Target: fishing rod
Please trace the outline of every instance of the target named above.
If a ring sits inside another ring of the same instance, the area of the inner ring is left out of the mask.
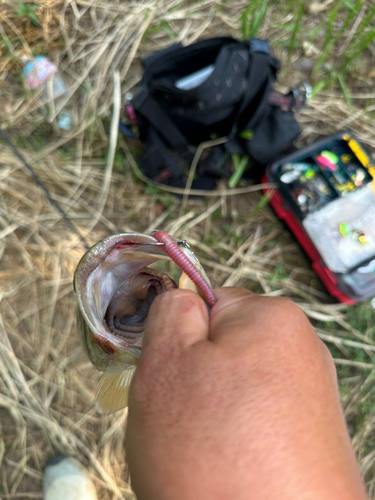
[[[31,166],[23,156],[19,150],[12,141],[6,132],[0,127],[0,134],[8,144],[12,150],[15,155],[19,158],[28,171],[29,171],[35,182],[44,192],[52,206],[58,211],[72,231],[77,235],[87,250],[91,247],[90,246],[85,238],[74,223],[67,214],[57,201],[53,199],[49,190]]]

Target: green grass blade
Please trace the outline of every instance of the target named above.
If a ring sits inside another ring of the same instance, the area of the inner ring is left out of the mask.
[[[251,37],[256,37],[258,31],[260,27],[263,22],[268,10],[268,4],[269,6],[268,0],[266,0],[261,3],[261,7],[258,14],[257,14],[252,23],[250,34]]]
[[[355,38],[350,48],[350,52],[353,52],[358,45],[361,45],[362,40],[362,36],[365,31],[369,26],[373,20],[375,16],[375,4],[373,4],[369,9],[366,15],[358,27]],[[375,28],[371,28],[373,29],[369,32],[372,33]]]
[[[353,18],[355,17],[356,13],[351,10],[337,35],[331,40],[328,46],[319,59],[313,71],[313,76],[319,70],[326,60],[331,52],[336,43],[342,41],[342,35],[344,34]],[[360,4],[362,0],[359,0],[356,5]]]
[[[263,195],[259,202],[256,205],[252,211],[249,216],[249,218],[251,218],[255,216],[268,204],[274,193],[274,192],[271,191]]]
[[[289,12],[292,7],[296,4],[298,0],[291,0],[290,2],[285,5],[285,11],[288,12]]]
[[[228,184],[230,188],[234,188],[237,184],[241,178],[249,161],[249,158],[246,154],[240,161],[240,159],[239,155],[233,153],[232,158],[234,164],[235,170],[230,179],[228,183]]]
[[[251,2],[248,7],[245,9],[241,15],[241,21],[242,35],[243,39],[248,39],[250,36],[250,20],[252,16],[253,6]]]
[[[324,18],[314,30],[313,30],[311,35],[307,43],[313,45],[317,37],[320,33],[325,25],[325,20]]]
[[[291,37],[288,52],[288,59],[287,66],[289,66],[292,52],[295,46],[296,37],[299,30],[302,17],[304,10],[306,0],[300,0],[298,8],[297,13],[296,19],[293,31]]]
[[[359,3],[361,8],[362,4],[362,0],[361,0],[354,5],[352,0],[344,0],[344,5],[351,10],[356,14],[358,13],[357,6]]]
[[[269,0],[253,0],[248,6],[242,13],[240,18],[241,22],[241,26],[242,34],[243,39],[247,39],[251,37],[255,37],[260,27],[263,22],[268,10]]]
[[[327,80],[323,80],[319,82],[313,87],[312,92],[312,98],[317,94],[325,87],[329,85],[334,82],[337,77],[336,73],[335,75],[333,75],[329,78]]]
[[[313,77],[317,73],[324,63],[328,57],[336,41],[336,37],[333,37],[333,31],[336,18],[344,0],[340,0],[334,8],[329,16],[328,21],[328,25],[324,41],[321,50],[322,53],[317,62],[314,68]]]
[[[347,58],[347,60],[343,68],[342,72],[346,71],[348,67],[352,61],[357,59],[362,53],[375,39],[375,29],[373,29],[362,41],[361,45],[358,47],[357,51]]]
[[[174,32],[170,27],[167,23],[163,28],[165,32],[169,37],[173,41],[177,39],[177,35]]]
[[[322,90],[328,83],[327,81],[320,81],[314,86],[312,90],[311,97],[312,98]]]
[[[338,73],[337,77],[341,86],[343,93],[345,99],[347,104],[350,111],[353,112],[354,110],[353,104],[350,96],[350,92],[342,75]]]
[[[336,36],[331,41],[331,49],[335,45],[337,41],[341,39],[343,35],[346,31],[350,23],[359,12],[362,6],[363,0],[356,0],[355,5],[349,4],[348,0],[344,0],[343,5],[348,8],[351,12],[347,15],[346,19],[342,25],[342,27]],[[315,39],[322,30],[326,23],[326,19],[324,17],[319,25],[313,32],[312,36],[309,41],[310,44],[314,43]],[[329,37],[326,37],[328,42],[329,42]],[[323,43],[323,47],[324,46],[327,42]],[[330,53],[327,51],[327,55]]]

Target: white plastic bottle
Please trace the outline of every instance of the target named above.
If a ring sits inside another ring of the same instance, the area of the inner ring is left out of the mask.
[[[97,496],[95,487],[86,469],[74,458],[67,455],[61,455],[51,459],[48,463],[44,471],[43,484],[43,500],[97,500]]]
[[[63,78],[56,65],[43,56],[38,56],[34,59],[25,58],[23,62],[25,63],[23,74],[28,87],[33,90],[36,89],[43,88],[43,90],[41,98],[43,102],[48,103],[51,99],[53,97],[56,106],[62,98],[66,95],[68,88]],[[64,107],[55,118],[60,129],[67,131],[71,129],[74,123],[71,113]]]

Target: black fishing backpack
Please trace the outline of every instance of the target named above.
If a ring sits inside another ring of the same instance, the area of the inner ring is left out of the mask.
[[[226,160],[232,153],[247,154],[256,162],[252,169],[253,177],[259,176],[268,162],[274,159],[289,148],[301,131],[291,109],[298,104],[299,97],[293,94],[283,96],[275,94],[273,87],[280,64],[272,55],[267,41],[253,38],[247,41],[239,41],[230,37],[221,37],[201,41],[185,47],[178,44],[153,54],[143,61],[144,73],[137,92],[132,103],[137,118],[140,135],[145,144],[141,166],[146,175],[153,180],[175,186],[184,186],[189,167],[199,144],[218,137],[227,137],[225,144],[211,148],[209,154],[202,157],[199,162],[193,188],[212,189],[218,177],[229,177],[231,173]]]

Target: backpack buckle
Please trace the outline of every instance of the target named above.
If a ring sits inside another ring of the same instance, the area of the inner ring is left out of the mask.
[[[293,102],[292,107],[296,110],[300,110],[306,107],[308,101],[312,96],[312,86],[306,81],[299,84],[293,88],[290,92],[291,97]]]
[[[258,52],[263,53],[267,55],[270,55],[270,49],[268,41],[256,38],[252,38],[249,40],[249,44],[250,52]]]
[[[307,82],[302,82],[292,89],[290,91],[287,95],[282,95],[276,92],[271,92],[268,97],[268,103],[279,106],[284,112],[289,112],[293,110],[298,111],[306,107],[308,99],[310,99],[312,95],[312,89],[311,85]]]

